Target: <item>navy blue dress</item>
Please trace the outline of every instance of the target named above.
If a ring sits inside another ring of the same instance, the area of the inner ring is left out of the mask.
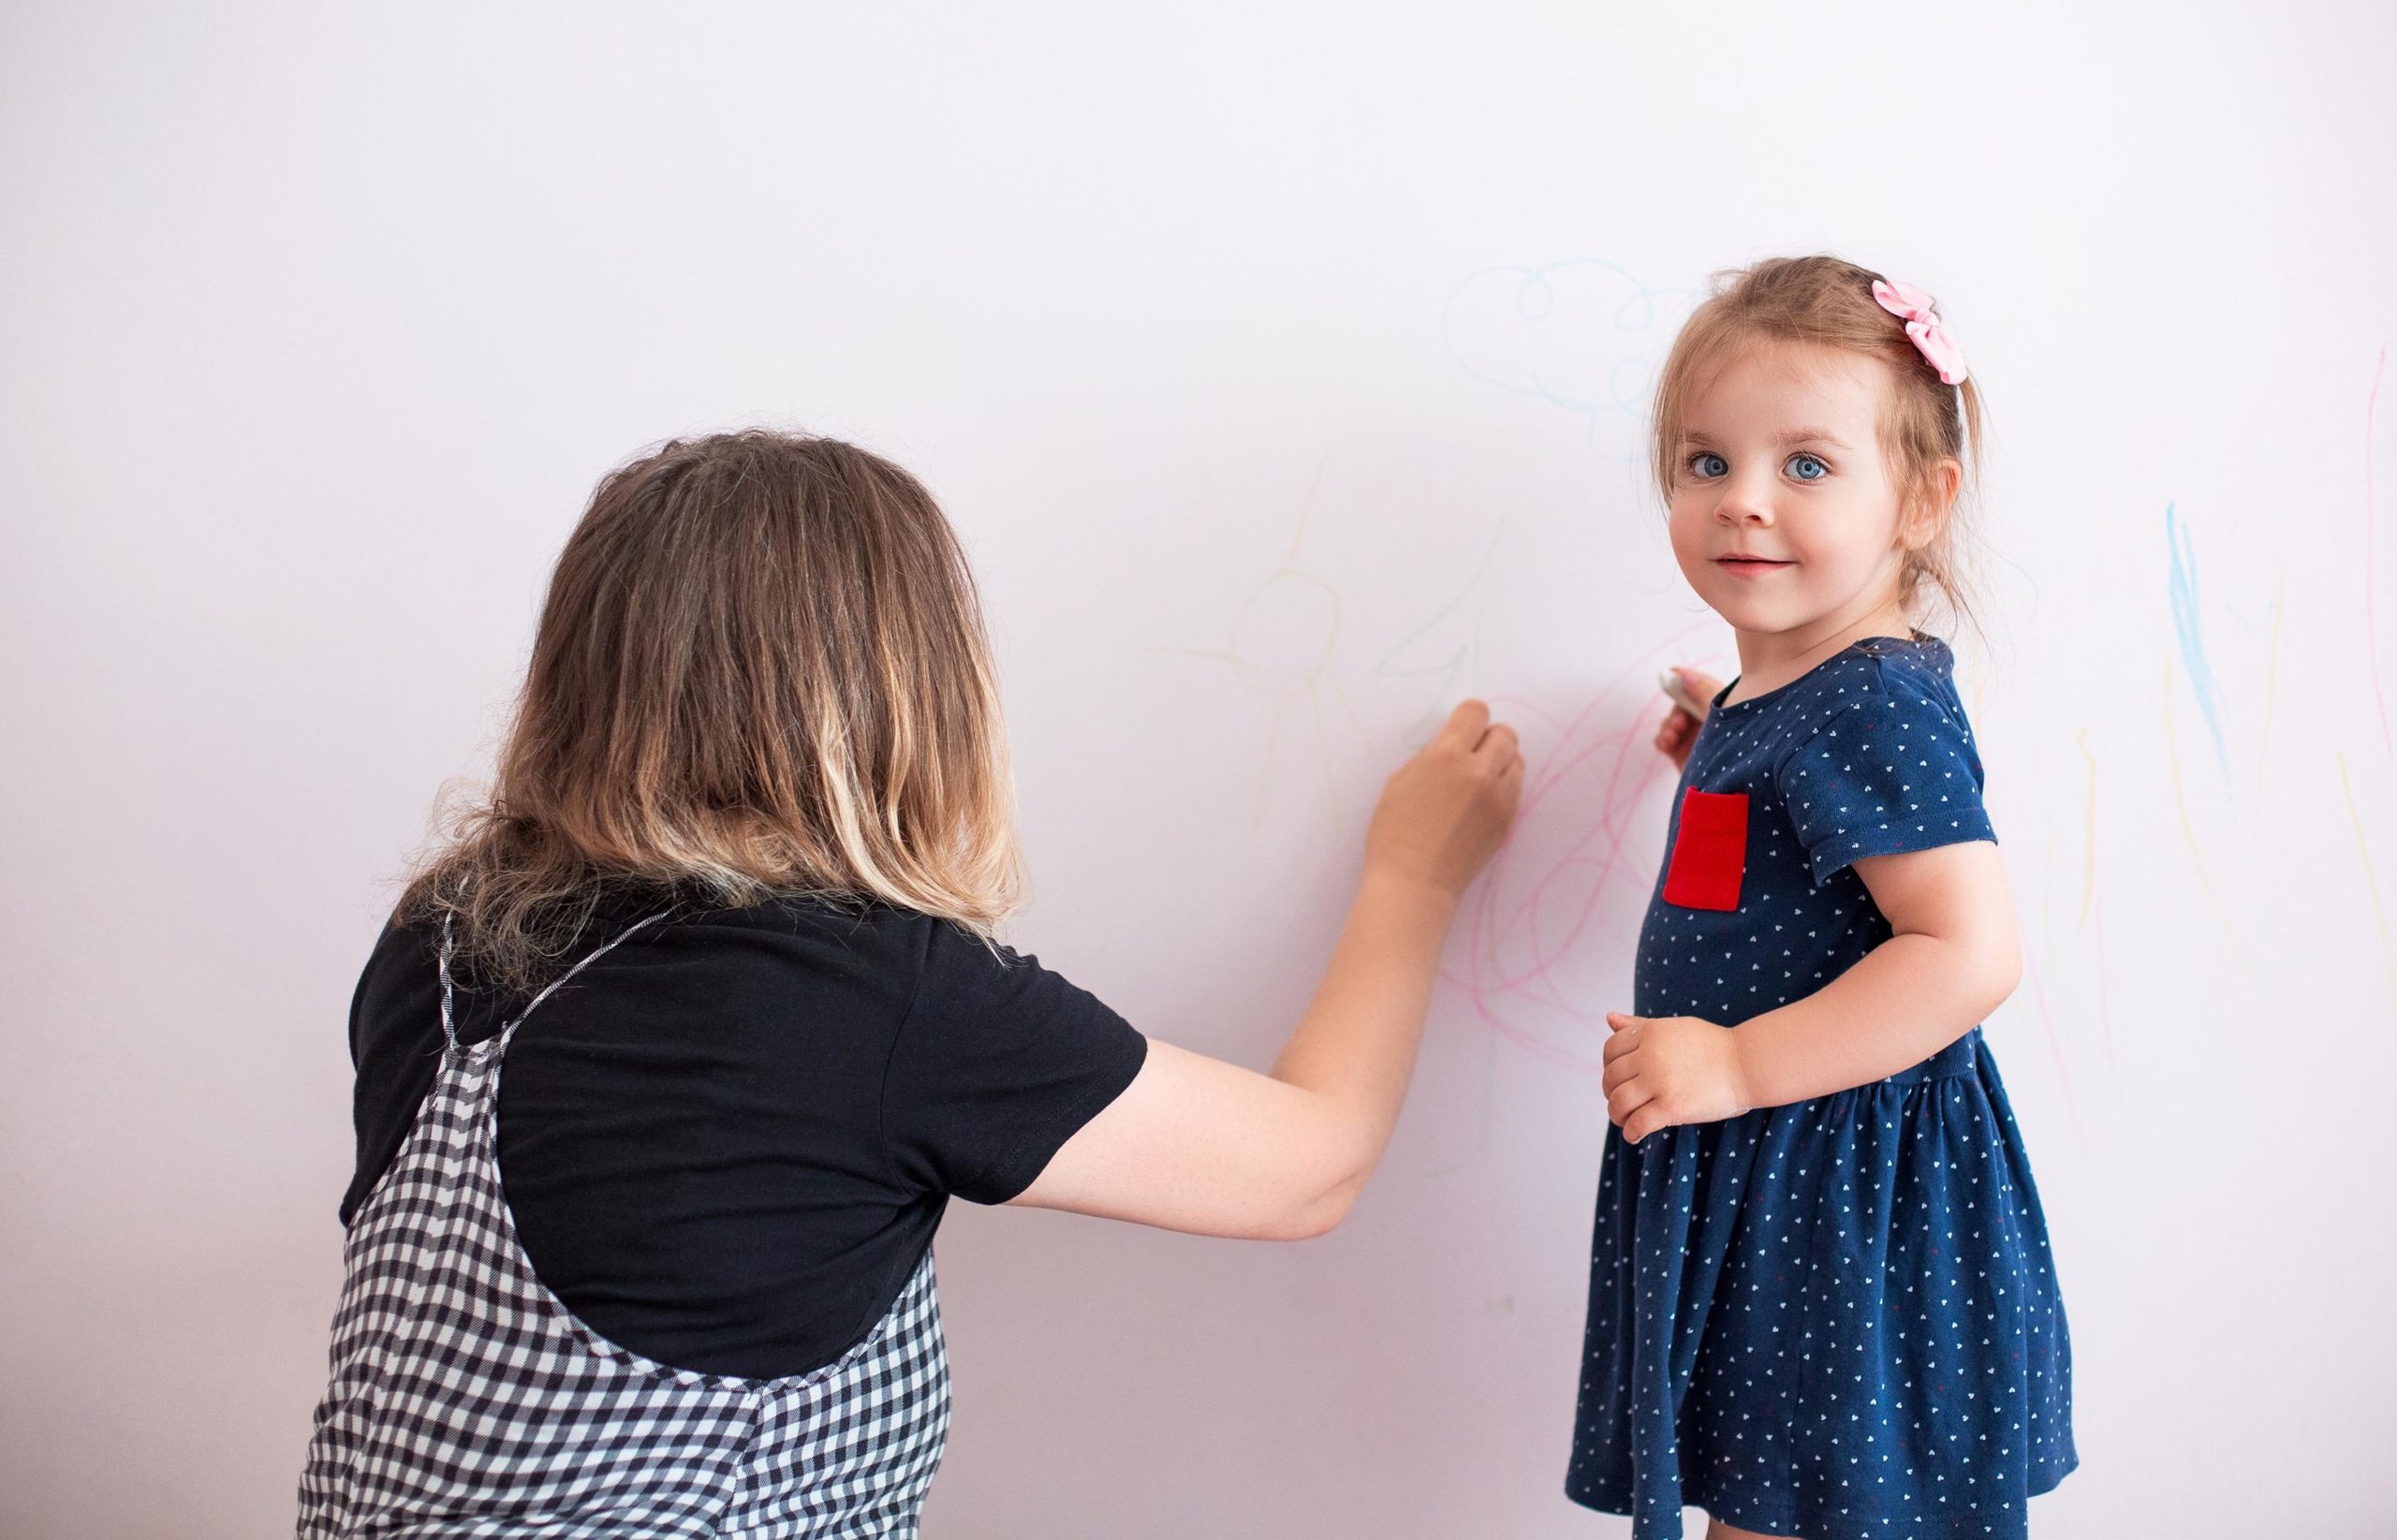
[[[1751,1532],[1819,1540],[2026,1536],[2025,1503],[2073,1470],[2068,1335],[2033,1177],[1994,1063],[1978,1026],[1929,1060],[1877,1083],[1723,1121],[1660,1130],[1633,1146],[1610,1130],[1598,1190],[1584,1364],[1566,1493],[1579,1503],[1634,1517],[1634,1540],[1675,1540],[1685,1503]],[[1817,990],[1892,933],[1850,863],[1860,858],[1995,838],[1981,803],[1982,774],[1944,641],[1875,637],[1855,644],[1787,686],[1727,706],[1718,695],[1693,747],[1676,799],[1666,859],[1639,940],[1633,1012],[1736,1023]]]

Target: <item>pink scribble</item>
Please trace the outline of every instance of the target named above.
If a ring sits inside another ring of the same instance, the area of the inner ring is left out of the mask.
[[[1600,1054],[1558,1045],[1527,1029],[1517,1017],[1524,1008],[1574,1022],[1603,1042],[1605,1010],[1620,1001],[1574,999],[1554,973],[1560,963],[1582,954],[1603,917],[1601,903],[1625,860],[1626,835],[1659,775],[1671,771],[1662,754],[1641,753],[1656,721],[1670,708],[1646,682],[1656,662],[1708,626],[1701,621],[1669,637],[1613,675],[1557,732],[1552,748],[1536,755],[1518,817],[1518,831],[1531,830],[1537,812],[1567,787],[1597,786],[1596,818],[1565,847],[1535,846],[1521,835],[1499,852],[1477,889],[1468,917],[1465,975],[1442,975],[1467,996],[1475,1019],[1498,1036],[1548,1063],[1593,1076],[1603,1071]],[[1576,907],[1559,922],[1547,912],[1550,894],[1569,876],[1588,883]],[[1501,716],[1533,719],[1524,725],[1555,730],[1556,720],[1531,703],[1502,698],[1493,702]],[[1645,694],[1620,726],[1603,726],[1626,681]],[[1526,862],[1545,859],[1528,889],[1511,902],[1501,901],[1509,880]],[[1529,958],[1500,955],[1508,943],[1519,943]]]

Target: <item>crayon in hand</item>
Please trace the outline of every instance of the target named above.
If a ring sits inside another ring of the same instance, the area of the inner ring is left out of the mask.
[[[1702,720],[1708,713],[1708,705],[1691,695],[1681,675],[1675,670],[1668,668],[1660,676],[1660,688],[1674,704],[1694,717]]]

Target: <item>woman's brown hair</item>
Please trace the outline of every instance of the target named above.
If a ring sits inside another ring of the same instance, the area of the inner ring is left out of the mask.
[[[1681,441],[1689,403],[1738,346],[1761,343],[1813,346],[1881,359],[1891,383],[1878,424],[1882,452],[1904,497],[1934,496],[1936,466],[1952,458],[1963,468],[1962,486],[1931,544],[1906,555],[1899,575],[1901,599],[1918,612],[1926,591],[1935,590],[1955,620],[1977,628],[1970,567],[1970,511],[1979,478],[1985,405],[1973,379],[1945,385],[1907,336],[1904,322],[1873,299],[1873,284],[1882,275],[1830,255],[1773,258],[1714,274],[1710,294],[1683,324],[1659,377],[1653,420],[1652,468],[1659,491],[1669,503],[1684,467]]]
[[[448,837],[419,866],[399,905],[403,919],[449,917],[459,952],[491,980],[523,989],[538,981],[607,892],[643,886],[731,906],[798,893],[894,904],[951,919],[983,935],[1020,900],[1022,878],[998,697],[976,588],[956,535],[925,488],[894,463],[835,439],[754,429],[665,444],[604,477],[559,558],[544,605],[523,688],[488,795],[457,813]]]

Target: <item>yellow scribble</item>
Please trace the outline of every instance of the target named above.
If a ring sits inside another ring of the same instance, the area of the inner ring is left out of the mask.
[[[1272,698],[1262,765],[1257,775],[1250,822],[1252,833],[1262,829],[1275,786],[1277,767],[1294,749],[1286,741],[1285,718],[1303,707],[1313,726],[1324,791],[1333,822],[1340,822],[1344,810],[1334,776],[1321,686],[1329,685],[1362,745],[1368,736],[1335,676],[1343,623],[1342,592],[1329,579],[1298,565],[1329,461],[1328,453],[1317,461],[1297,516],[1291,545],[1280,563],[1248,592],[1231,618],[1225,645],[1218,648],[1151,647],[1154,653],[1201,658],[1228,666],[1243,685]],[[1295,603],[1303,613],[1304,630],[1290,638],[1301,644],[1299,652],[1276,657],[1271,636],[1261,638],[1252,635],[1252,625],[1270,632],[1279,621],[1272,611]]]

